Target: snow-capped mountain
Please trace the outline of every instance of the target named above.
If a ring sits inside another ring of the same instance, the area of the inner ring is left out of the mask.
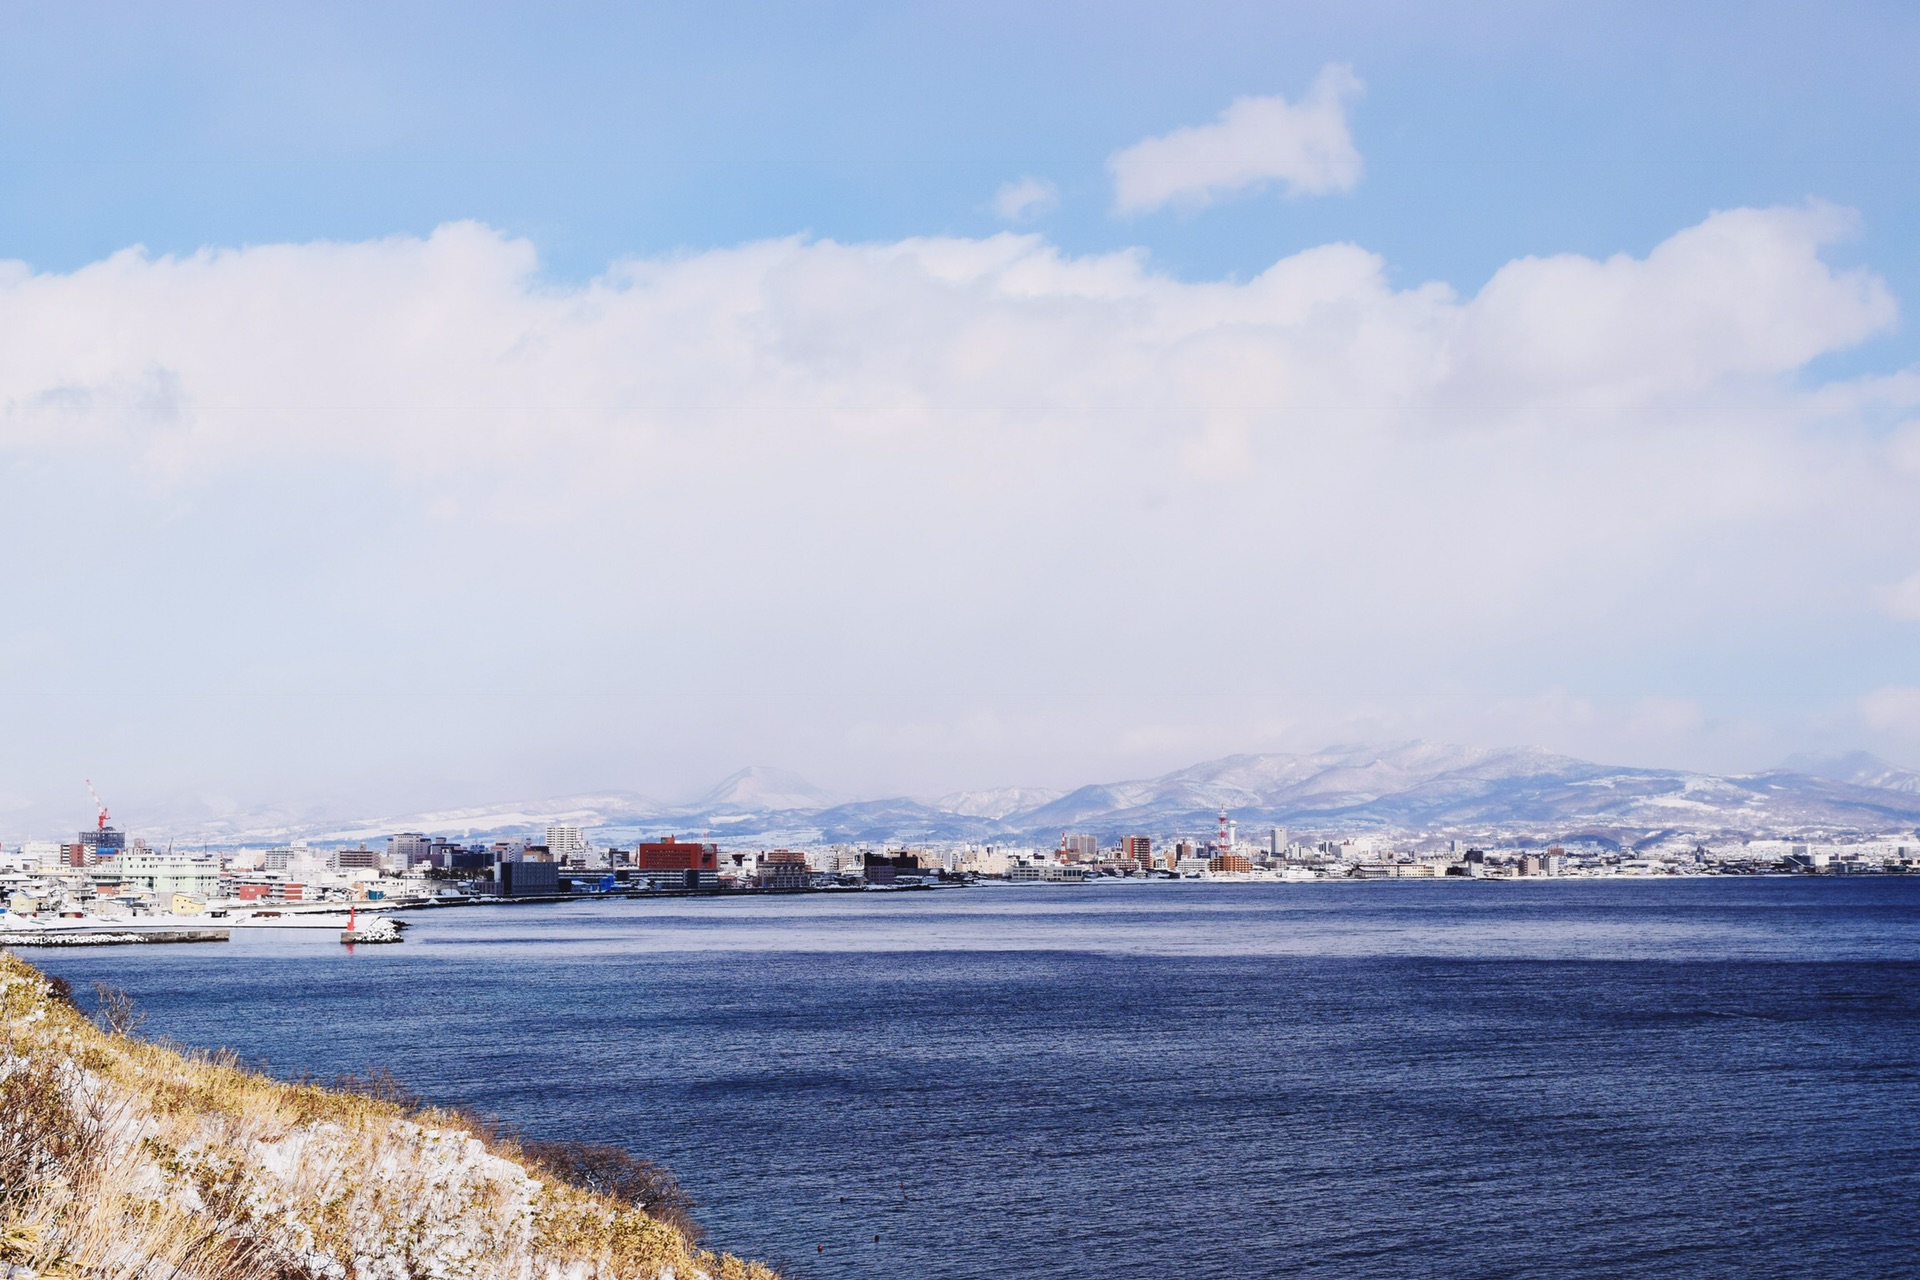
[[[731,775],[684,809],[692,813],[742,812],[761,813],[794,810],[817,810],[833,806],[845,798],[818,787],[792,772],[764,766],[750,766]]]
[[[1849,753],[1800,755],[1789,758],[1782,766],[1783,770],[1874,788],[1920,794],[1920,772],[1895,766],[1867,752],[1858,751]]]
[[[997,820],[1011,814],[1038,808],[1059,798],[1062,792],[1048,788],[1018,787],[1004,787],[988,790],[951,793],[932,802],[932,807],[956,815]]]
[[[1224,808],[1243,825],[1270,823],[1304,831],[1499,832],[1534,830],[1630,834],[1669,830],[1714,834],[1779,832],[1818,829],[1877,831],[1911,828],[1920,821],[1920,792],[1782,770],[1730,778],[1684,771],[1604,766],[1535,749],[1489,749],[1416,742],[1387,747],[1342,747],[1308,755],[1235,755],[1150,779],[1082,788],[1040,808],[1006,816],[1002,821],[1021,830],[1207,830],[1207,817]]]
[[[1313,753],[1233,755],[1148,778],[1093,784],[1068,792],[1022,787],[954,793],[929,802],[903,797],[847,801],[793,773],[766,767],[743,768],[688,805],[665,805],[637,792],[611,792],[384,816],[330,817],[317,806],[304,811],[205,812],[147,824],[132,834],[220,845],[377,840],[399,830],[478,840],[539,833],[547,824],[577,826],[608,842],[669,833],[772,846],[834,842],[957,841],[1050,844],[1063,832],[1207,836],[1224,808],[1245,832],[1275,824],[1298,836],[1384,832],[1477,838],[1520,833],[1566,838],[1588,835],[1631,842],[1670,831],[1705,836],[1920,830],[1920,774],[1862,754],[1794,759],[1787,767],[1755,774],[1722,776],[1676,770],[1607,766],[1531,748],[1479,748],[1416,741],[1386,746],[1344,746]]]

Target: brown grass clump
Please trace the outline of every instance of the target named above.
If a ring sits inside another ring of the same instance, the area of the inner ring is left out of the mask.
[[[705,1233],[691,1216],[696,1203],[667,1169],[612,1146],[556,1141],[526,1141],[519,1144],[519,1150],[534,1166],[569,1184],[614,1199],[673,1227],[691,1244],[698,1244]]]
[[[244,1069],[231,1054],[185,1052],[138,1039],[131,1002],[102,1000],[104,1028],[88,1021],[58,984],[10,955],[0,954],[0,1263],[42,1276],[137,1280],[634,1280],[657,1277],[774,1280],[765,1267],[699,1249],[690,1200],[665,1171],[616,1149],[572,1144],[516,1144],[449,1112],[426,1109],[384,1072],[331,1089],[312,1082],[284,1083]]]

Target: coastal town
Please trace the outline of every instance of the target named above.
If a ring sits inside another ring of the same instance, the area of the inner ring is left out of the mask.
[[[477,841],[405,830],[379,843],[183,850],[126,836],[102,807],[96,823],[67,841],[29,840],[0,847],[0,935],[10,943],[94,934],[119,940],[201,940],[240,925],[295,924],[352,913],[422,907],[611,896],[887,891],[994,885],[1067,885],[1159,879],[1215,883],[1757,875],[1920,874],[1920,841],[1912,838],[1668,840],[1630,849],[1611,841],[1486,840],[1480,843],[1372,835],[1297,839],[1275,826],[1247,839],[1224,810],[1208,838],[1135,834],[1104,840],[1092,833],[1063,832],[1052,848],[974,844],[838,844],[803,849],[735,847],[697,835],[666,834],[619,843],[601,842],[579,827],[553,824],[526,836]]]

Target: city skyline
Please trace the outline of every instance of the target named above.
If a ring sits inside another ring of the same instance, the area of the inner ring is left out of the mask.
[[[1470,841],[1647,843],[1907,838],[1920,830],[1920,775],[1864,753],[1796,757],[1754,774],[1726,776],[1598,763],[1529,749],[1490,749],[1416,741],[1375,747],[1346,746],[1300,755],[1239,755],[1204,761],[1155,777],[1088,781],[1067,789],[1017,786],[916,796],[865,796],[826,789],[789,771],[763,766],[742,768],[699,794],[664,798],[630,790],[510,799],[466,807],[377,813],[363,809],[267,808],[213,814],[180,807],[120,814],[110,829],[107,803],[96,798],[96,824],[115,839],[229,850],[297,844],[333,847],[406,836],[458,840],[513,838],[614,843],[674,832],[718,840],[729,847],[1047,845],[1064,830],[1102,838],[1204,834],[1217,820],[1281,826],[1304,838],[1388,837],[1422,847]],[[29,841],[41,848],[78,809],[12,815],[0,832],[0,848]]]

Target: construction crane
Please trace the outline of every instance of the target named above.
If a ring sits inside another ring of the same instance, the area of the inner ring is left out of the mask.
[[[106,830],[110,817],[108,808],[89,779],[85,781],[88,791],[98,810],[97,829],[101,831]]]

